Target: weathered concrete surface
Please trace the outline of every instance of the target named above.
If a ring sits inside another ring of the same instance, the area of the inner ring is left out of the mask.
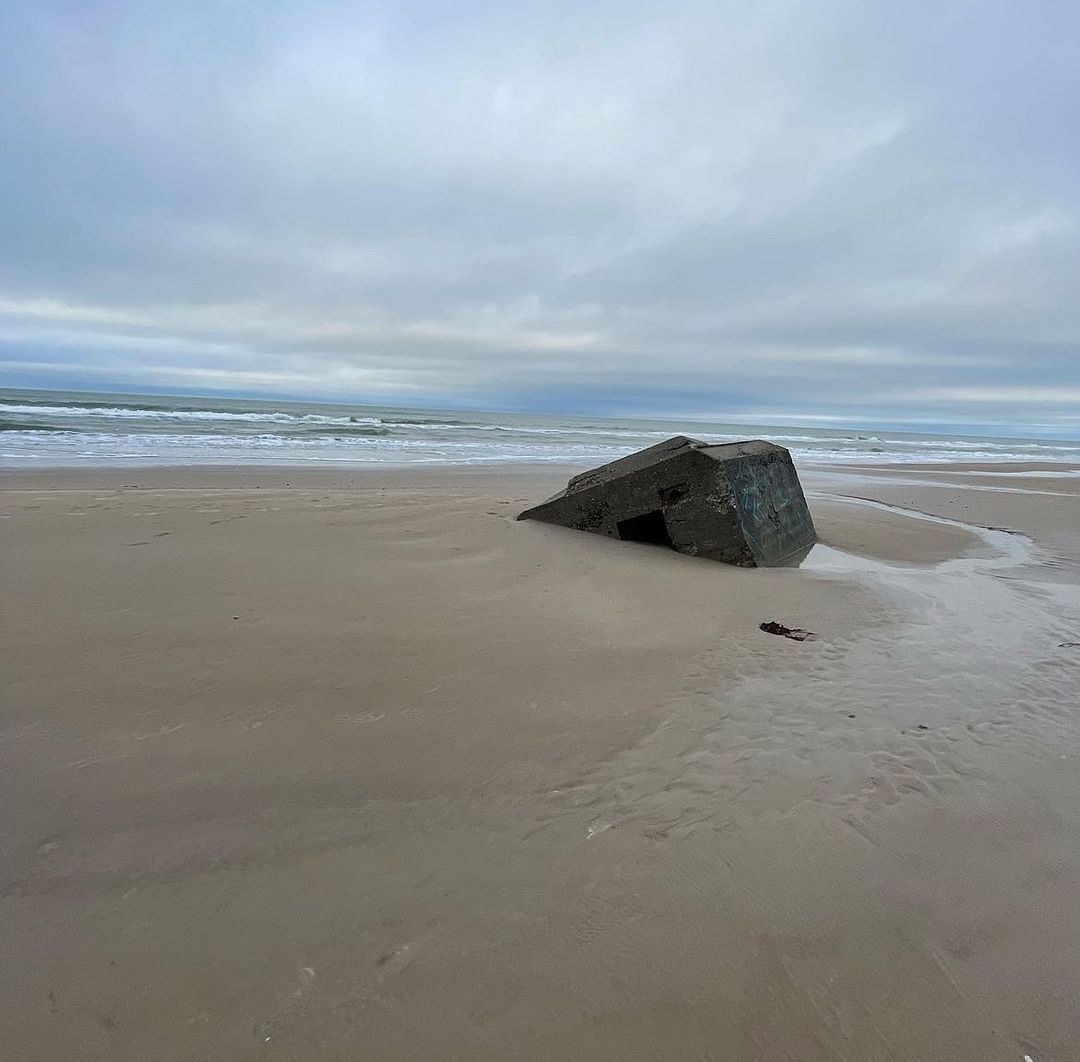
[[[517,519],[533,519],[617,538],[664,543],[681,552],[748,567],[781,564],[808,550],[816,540],[816,532],[788,449],[760,440],[712,446],[683,436],[678,436],[570,479],[567,489],[545,502],[521,513]]]

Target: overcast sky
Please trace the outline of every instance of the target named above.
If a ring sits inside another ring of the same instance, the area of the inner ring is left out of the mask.
[[[0,0],[0,381],[10,385],[281,394],[395,403],[858,424],[949,425],[1080,436],[1080,6],[1074,1],[834,0],[646,3],[460,0],[186,1]]]

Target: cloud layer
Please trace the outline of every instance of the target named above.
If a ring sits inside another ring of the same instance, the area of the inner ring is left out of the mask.
[[[7,161],[0,174],[0,374],[13,385],[212,390],[336,397],[363,401],[890,424],[956,425],[1064,435],[1080,435],[1080,68],[1074,60],[1080,9],[1060,1],[867,4],[851,0],[652,4],[487,3],[203,2],[146,4],[51,2],[8,6],[0,52],[0,128]]]

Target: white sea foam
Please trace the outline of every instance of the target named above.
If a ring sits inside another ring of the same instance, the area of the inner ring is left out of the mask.
[[[150,398],[144,407],[134,398],[42,393],[8,393],[0,398],[0,462],[7,466],[230,463],[459,464],[530,462],[587,465],[608,461],[675,434],[687,434],[713,444],[760,436],[791,448],[798,463],[863,464],[1034,461],[1080,465],[1080,445],[1054,441],[911,435],[728,424],[667,424],[656,422],[611,421],[537,414],[493,414],[226,400]]]
[[[85,418],[152,421],[196,421],[252,423],[349,425],[354,424],[380,424],[379,418],[370,417],[340,417],[311,414],[298,415],[268,411],[250,411],[238,412],[215,410],[142,408],[115,406],[60,406],[2,403],[0,407],[0,414],[73,420]]]

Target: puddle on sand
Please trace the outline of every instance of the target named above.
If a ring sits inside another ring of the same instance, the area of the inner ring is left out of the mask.
[[[852,553],[821,543],[815,544],[808,553],[793,562],[791,566],[812,572],[833,574],[852,573],[869,573],[884,576],[915,573],[956,574],[1014,568],[1037,563],[1036,548],[1031,539],[1020,533],[987,527],[873,500],[813,491],[811,495],[833,503],[874,509],[907,519],[963,530],[980,539],[992,553],[988,556],[966,556],[951,558],[928,565],[897,561],[893,562]]]
[[[946,478],[928,478],[934,476],[981,476],[990,478],[1020,476],[1033,480],[1047,478],[1076,479],[1078,474],[1071,471],[1035,472],[986,472],[938,470],[920,470],[921,474],[900,469],[895,473],[888,470],[838,470],[834,468],[815,467],[809,470],[814,481],[826,483],[837,481],[846,485],[877,485],[927,487],[957,491],[970,491],[1073,498],[1078,496],[1075,492],[977,483],[956,482]],[[830,498],[843,496],[817,492]]]

